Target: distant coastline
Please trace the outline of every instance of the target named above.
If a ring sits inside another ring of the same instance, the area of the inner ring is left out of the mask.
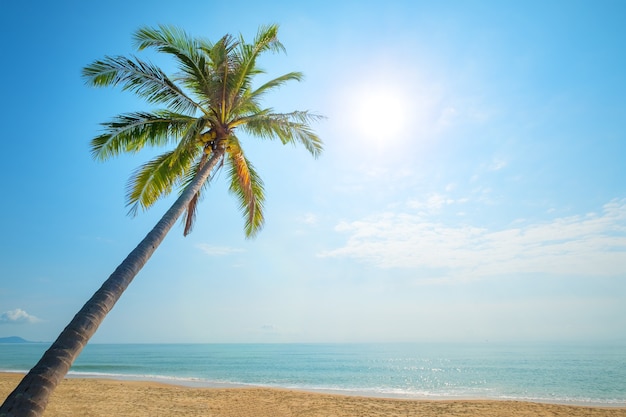
[[[0,343],[36,343],[38,342],[29,341],[20,337],[16,336],[13,336],[9,337],[0,337]]]

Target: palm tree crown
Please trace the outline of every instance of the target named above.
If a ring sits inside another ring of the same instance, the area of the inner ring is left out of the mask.
[[[181,71],[171,78],[155,65],[135,57],[130,58],[122,56],[106,57],[84,68],[83,75],[88,84],[95,86],[120,86],[125,90],[130,90],[150,103],[165,106],[165,108],[147,112],[137,112],[118,115],[104,125],[106,131],[91,141],[93,157],[102,161],[125,152],[136,152],[147,146],[173,145],[173,149],[166,151],[145,164],[133,173],[127,188],[127,200],[131,214],[136,214],[139,208],[146,209],[175,188],[184,189],[212,157],[218,159],[218,167],[226,166],[230,182],[230,190],[239,200],[241,209],[245,216],[245,232],[248,237],[254,236],[263,225],[264,190],[262,180],[244,153],[241,141],[236,134],[238,130],[265,139],[278,139],[285,143],[300,143],[316,158],[322,150],[322,142],[310,127],[310,123],[322,117],[305,111],[278,114],[270,108],[262,107],[260,101],[266,93],[289,81],[302,79],[301,72],[291,72],[254,87],[254,77],[265,72],[256,65],[258,56],[265,51],[279,52],[285,50],[277,37],[278,25],[261,26],[252,44],[246,43],[242,37],[225,36],[215,43],[192,37],[182,30],[174,27],[162,25],[156,28],[142,28],[135,33],[134,40],[138,50],[153,48],[174,57]],[[192,231],[200,190],[186,207],[184,235]]]

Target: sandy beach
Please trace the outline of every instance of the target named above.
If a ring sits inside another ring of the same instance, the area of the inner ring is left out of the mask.
[[[45,417],[66,417],[71,416],[92,417],[103,416],[156,417],[183,416],[242,417],[246,416],[269,417],[297,416],[302,417],[339,417],[444,416],[485,417],[515,416],[534,417],[540,416],[587,417],[626,416],[626,408],[604,408],[532,403],[513,401],[467,400],[437,401],[389,399],[345,396],[266,388],[193,388],[146,382],[70,378],[65,380],[56,390],[46,410]],[[21,374],[0,374],[0,396],[3,400],[20,380]]]

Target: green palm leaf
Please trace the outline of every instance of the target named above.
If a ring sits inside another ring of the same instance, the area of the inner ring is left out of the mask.
[[[129,214],[136,215],[140,208],[145,210],[151,206],[162,197],[170,192],[175,185],[179,182],[193,160],[194,154],[189,152],[182,153],[182,152],[169,151],[160,155],[143,165],[133,173],[127,186],[127,198],[129,209]]]
[[[214,47],[210,42],[193,38],[183,30],[173,26],[161,25],[157,28],[144,27],[137,31],[134,37],[135,43],[138,50],[142,50],[148,48],[155,48],[157,51],[173,55],[179,63],[182,71],[185,75],[182,79],[185,86],[190,89],[197,95],[202,96],[208,91],[210,69],[207,57],[202,50]]]
[[[285,114],[264,112],[248,117],[241,119],[242,128],[252,135],[268,139],[280,139],[283,144],[292,144],[301,143],[315,158],[321,154],[323,147],[321,139],[310,127],[311,122],[323,119],[323,116],[312,114],[306,111],[297,111]]]
[[[177,112],[192,113],[201,107],[190,98],[177,86],[173,83],[161,69],[147,62],[142,61],[137,58],[132,59],[121,56],[115,57],[106,57],[102,60],[99,60],[84,68],[82,73],[88,84],[98,87],[121,85],[124,90],[129,90],[151,103],[163,104]]]
[[[285,52],[285,48],[280,42],[277,37],[278,25],[269,25],[267,26],[261,26],[252,44],[247,44],[241,36],[238,45],[238,49],[235,58],[237,62],[236,66],[237,70],[234,77],[235,82],[230,92],[229,101],[229,106],[234,107],[238,97],[249,91],[254,76],[265,72],[262,69],[256,66],[256,58],[263,52],[268,50],[274,52]]]
[[[236,104],[232,111],[236,114],[242,114],[240,115],[261,113],[262,111],[259,107],[260,100],[264,94],[285,84],[290,81],[301,81],[303,78],[303,74],[299,72],[290,72],[267,82],[260,87],[253,91],[248,90],[244,90],[241,97],[236,102]]]
[[[158,111],[153,113],[143,112],[138,112],[119,115],[112,120],[102,124],[105,128],[105,132],[91,141],[92,156],[99,160],[104,160],[125,152],[137,152],[145,146],[164,146],[173,141],[187,130],[198,119],[188,116],[168,111]]]

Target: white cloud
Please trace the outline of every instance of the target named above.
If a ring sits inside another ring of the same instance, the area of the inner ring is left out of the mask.
[[[312,213],[307,213],[302,217],[301,221],[306,224],[309,225],[314,225],[318,223],[318,216]]]
[[[429,196],[426,201],[414,200],[409,201],[406,205],[410,208],[417,209],[422,209],[431,212],[435,212],[440,210],[445,206],[455,203],[454,200],[441,194],[435,193]]]
[[[507,162],[503,159],[499,158],[495,158],[488,167],[488,170],[493,171],[498,171],[506,167],[507,166]]]
[[[336,231],[350,234],[344,247],[324,252],[319,256],[351,258],[383,268],[423,268],[447,271],[451,277],[478,277],[522,273],[579,274],[613,276],[626,273],[626,199],[612,201],[604,206],[601,214],[592,213],[555,219],[544,223],[523,225],[501,230],[493,230],[469,225],[461,226],[450,226],[432,221],[423,214],[395,213],[383,213],[358,221],[340,223],[336,227]]]
[[[214,246],[207,244],[199,244],[195,246],[210,256],[225,256],[234,253],[244,252],[242,251],[244,250],[235,248],[223,246]]]
[[[20,308],[8,311],[0,314],[0,324],[21,324],[26,323],[30,324],[40,322],[41,319],[29,314],[25,311]]]

